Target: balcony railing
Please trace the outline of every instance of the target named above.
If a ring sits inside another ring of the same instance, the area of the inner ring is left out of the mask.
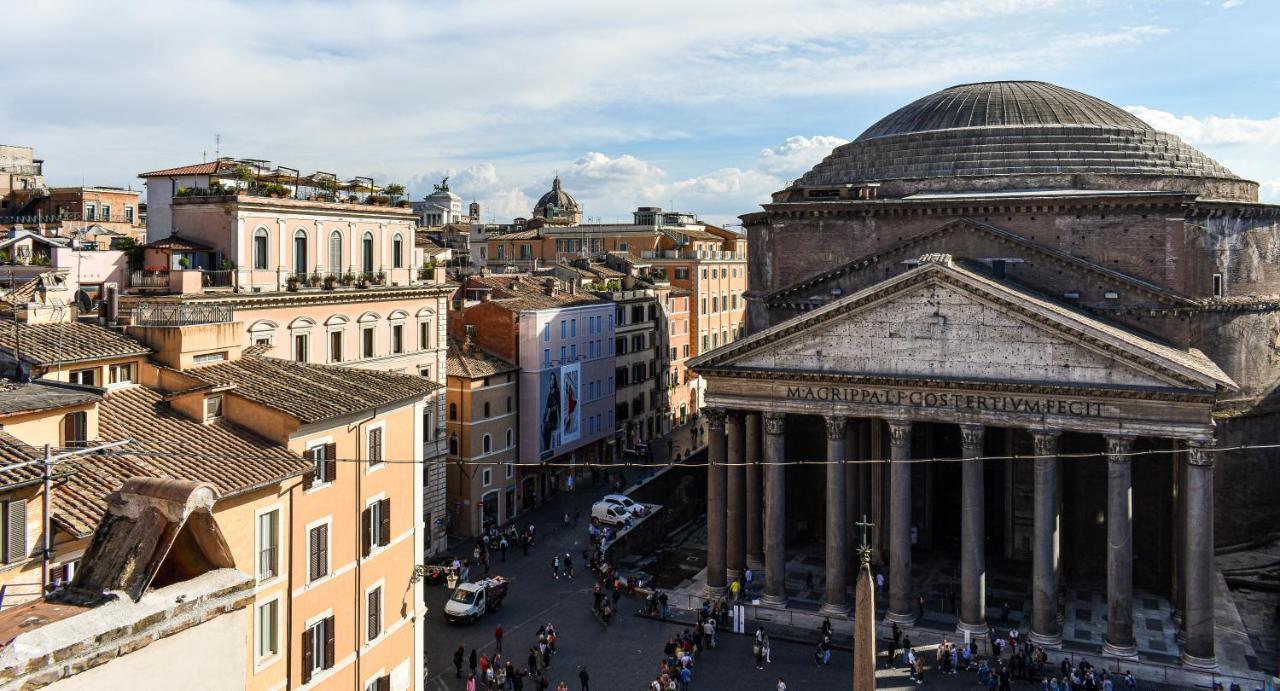
[[[202,287],[209,288],[233,288],[234,270],[201,270],[202,277],[201,282]]]
[[[133,271],[130,276],[130,286],[136,288],[158,288],[167,289],[169,286],[169,272],[166,270],[142,270],[138,271]]]
[[[233,321],[233,309],[231,305],[188,303],[141,303],[132,313],[132,324],[142,326],[183,326],[216,323],[225,323]]]

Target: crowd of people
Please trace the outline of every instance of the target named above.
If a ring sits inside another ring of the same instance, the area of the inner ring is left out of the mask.
[[[535,643],[530,647],[523,667],[517,665],[513,659],[505,658],[503,652],[504,629],[500,623],[494,632],[495,650],[492,655],[481,653],[473,647],[467,655],[465,646],[460,645],[452,655],[456,678],[462,678],[466,667],[466,691],[523,691],[527,680],[532,691],[545,691],[551,687],[546,675],[556,654],[557,632],[550,622],[538,628]],[[584,665],[579,668],[579,677],[585,691],[588,687],[589,673]],[[557,687],[557,691],[568,688],[562,680]]]

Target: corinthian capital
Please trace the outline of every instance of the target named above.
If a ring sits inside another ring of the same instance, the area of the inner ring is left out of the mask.
[[[1213,452],[1214,442],[1211,440],[1187,440],[1187,463],[1192,466],[1213,468],[1215,460],[1215,455]]]
[[[784,431],[786,416],[784,413],[766,412],[763,416],[763,424],[765,433],[769,435],[782,435]]]
[[[1130,459],[1128,455],[1132,450],[1134,438],[1132,435],[1106,435],[1107,452],[1108,456],[1113,457],[1108,460],[1118,460],[1129,461]]]
[[[831,415],[825,416],[827,439],[830,441],[839,441],[844,439],[847,422],[847,417],[839,415]]]
[[[716,431],[723,432],[725,427],[726,413],[726,409],[719,407],[703,407],[703,413],[707,420],[708,426],[712,431]]]
[[[1038,429],[1032,431],[1034,447],[1036,456],[1041,457],[1056,456],[1058,451],[1058,442],[1061,431],[1054,429]]]
[[[976,450],[980,453],[983,443],[985,430],[985,426],[978,424],[959,424],[962,440],[962,447],[966,450]]]
[[[911,427],[912,423],[907,420],[892,420],[887,420],[891,437],[891,445],[894,447],[902,447],[910,444]]]

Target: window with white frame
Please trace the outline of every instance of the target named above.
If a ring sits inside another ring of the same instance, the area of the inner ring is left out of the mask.
[[[431,346],[431,321],[427,320],[419,322],[419,329],[418,346],[419,350],[428,350]]]
[[[309,683],[314,675],[325,670],[332,668],[335,663],[335,624],[334,617],[330,615],[311,624],[303,633],[302,666],[302,680],[304,684]]]
[[[342,235],[339,231],[335,230],[331,232],[329,242],[329,255],[328,260],[331,274],[340,275],[343,273],[343,239]]]
[[[279,555],[280,549],[279,538],[280,516],[279,508],[258,514],[257,521],[257,558],[258,580],[263,581],[273,578],[279,574]]]
[[[489,467],[482,470],[482,486],[487,487],[492,485],[492,471]]]
[[[329,363],[341,363],[343,360],[343,350],[344,334],[342,329],[339,327],[329,332]]]
[[[102,203],[101,206],[101,221],[111,221],[111,208],[110,204]]]
[[[381,635],[383,629],[382,612],[382,588],[381,585],[372,588],[367,592],[366,601],[366,633],[368,641],[373,641]]]
[[[308,581],[313,582],[326,576],[329,572],[329,523],[323,523],[311,528],[308,532]]]
[[[98,372],[97,368],[85,368],[87,369],[74,370],[69,373],[68,380],[71,384],[75,384],[85,386],[97,386],[97,376]]]
[[[87,221],[92,221],[97,220],[96,209],[96,204],[85,204],[84,219]]]
[[[219,419],[223,416],[223,395],[207,396],[204,400],[204,418],[206,422],[213,421]]]
[[[514,474],[514,463],[505,463],[504,466],[506,479],[511,479]]]
[[[361,329],[361,356],[364,358],[370,358],[374,357],[375,351],[375,334],[374,327],[370,326],[366,326]]]
[[[133,363],[120,363],[109,366],[109,384],[121,384],[133,382]]]
[[[279,652],[280,647],[279,636],[279,599],[274,599],[260,604],[256,608],[256,659],[260,661],[276,656]]]
[[[487,433],[482,436],[482,453],[487,454],[491,452],[491,436]]]
[[[259,228],[255,230],[253,240],[253,269],[264,270],[269,268],[269,232],[264,228]]]
[[[505,448],[511,448],[513,445],[513,429],[508,428],[505,433]]]
[[[403,324],[393,324],[391,327],[391,352],[394,354],[400,354],[404,352],[404,328]]]
[[[384,547],[388,545],[391,537],[390,516],[390,499],[382,498],[368,504],[362,515],[362,555],[367,558],[375,547]]]
[[[383,427],[368,429],[368,465],[371,467],[380,465],[384,462]]]
[[[392,267],[398,269],[403,268],[403,261],[402,257],[403,253],[403,240],[401,235],[397,233],[393,236],[392,245]]]

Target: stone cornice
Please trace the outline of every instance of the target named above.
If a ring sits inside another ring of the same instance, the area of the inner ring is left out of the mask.
[[[336,304],[354,304],[372,302],[389,302],[418,299],[447,297],[458,288],[458,284],[432,284],[419,286],[333,291],[309,291],[258,293],[227,293],[196,296],[129,296],[139,302],[176,302],[230,304],[237,309],[266,309],[278,307]]]
[[[1026,196],[961,196],[863,200],[852,199],[834,200],[809,200],[789,202],[774,202],[762,205],[762,211],[743,214],[739,218],[747,225],[775,220],[798,220],[806,218],[856,218],[874,216],[915,216],[924,215],[957,216],[989,215],[1003,213],[1044,213],[1123,209],[1141,212],[1177,210],[1180,214],[1194,206],[1197,195],[1187,192],[1138,191],[1130,193],[1101,193],[1096,195]]]
[[[1145,388],[1117,388],[1097,386],[1071,386],[1046,383],[1032,383],[908,377],[885,375],[847,374],[833,372],[763,369],[754,369],[727,366],[699,368],[699,374],[709,378],[717,377],[782,382],[790,381],[854,385],[869,387],[922,388],[963,391],[978,390],[987,393],[1025,394],[1060,397],[1064,396],[1147,401],[1185,402],[1211,405],[1215,399],[1215,393],[1178,390],[1156,390]]]

